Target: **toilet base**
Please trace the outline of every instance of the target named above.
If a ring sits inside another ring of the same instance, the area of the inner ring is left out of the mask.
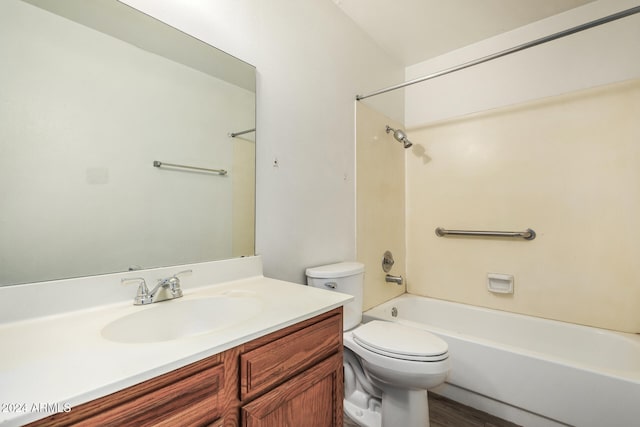
[[[390,387],[383,390],[382,407],[378,408],[370,407],[365,409],[345,399],[343,403],[344,407],[344,411],[348,418],[359,426],[364,427],[430,427],[429,417],[428,398],[427,391],[423,390],[409,390]]]
[[[426,427],[430,426],[429,417],[428,398],[426,390],[404,389],[387,386],[382,389],[383,393],[382,402],[382,427],[402,426],[405,427]]]
[[[380,412],[372,409],[363,409],[345,399],[343,403],[344,407],[344,412],[351,421],[361,427],[382,427],[382,420]]]

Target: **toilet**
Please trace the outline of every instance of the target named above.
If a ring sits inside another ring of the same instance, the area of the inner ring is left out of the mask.
[[[363,427],[424,427],[429,425],[427,390],[443,383],[449,371],[448,346],[446,342],[427,331],[398,323],[376,320],[362,324],[364,264],[354,262],[342,262],[306,269],[307,285],[319,288],[349,294],[355,299],[344,306],[343,342],[344,346],[344,383],[345,391],[344,406],[345,414],[354,422]]]

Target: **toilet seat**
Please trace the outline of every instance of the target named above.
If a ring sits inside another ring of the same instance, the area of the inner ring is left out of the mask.
[[[448,346],[445,341],[427,331],[392,322],[375,320],[360,326],[353,331],[353,339],[356,344],[372,352],[391,358],[410,361],[427,362],[438,362],[448,358]]]

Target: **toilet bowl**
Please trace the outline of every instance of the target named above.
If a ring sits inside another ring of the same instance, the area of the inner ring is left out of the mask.
[[[344,307],[344,379],[345,389],[344,410],[348,417],[362,427],[424,427],[429,425],[427,389],[443,384],[449,371],[448,347],[445,341],[424,330],[396,323],[376,320],[361,325],[364,267],[362,263],[345,262],[306,269],[308,285],[354,295],[354,300]]]

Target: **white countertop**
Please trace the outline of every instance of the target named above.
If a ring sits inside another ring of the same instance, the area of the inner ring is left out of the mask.
[[[163,342],[136,344],[109,341],[101,335],[101,330],[112,321],[126,315],[159,305],[133,306],[131,301],[112,304],[0,324],[0,341],[2,345],[0,360],[0,424],[4,427],[21,425],[48,415],[47,406],[63,410],[111,393],[165,373],[340,306],[351,300],[351,296],[267,278],[256,276],[184,291],[184,297],[175,301],[220,295],[231,290],[245,292],[260,300],[262,307],[254,316],[223,330]],[[158,304],[172,304],[172,300]]]

